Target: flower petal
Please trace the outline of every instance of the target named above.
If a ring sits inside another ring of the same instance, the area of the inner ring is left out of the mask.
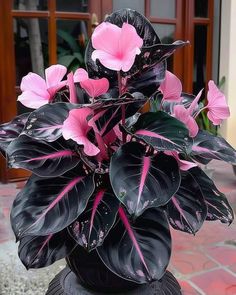
[[[207,116],[212,123],[213,125],[217,126],[221,124],[222,124],[223,120],[223,119],[218,118],[216,114],[211,110],[212,111],[208,111],[207,114]]]
[[[40,96],[45,98],[49,96],[47,89],[46,83],[44,79],[38,75],[34,73],[28,73],[27,75],[23,77],[21,83],[20,87],[22,92],[27,91],[31,91]]]
[[[62,85],[60,84],[59,84],[65,75],[66,75],[67,69],[65,66],[57,64],[58,65],[53,65],[47,68],[45,71],[46,80],[47,88],[51,88],[58,85]]]
[[[112,70],[118,71],[122,70],[126,72],[131,68],[134,62],[136,55],[141,53],[140,49],[143,44],[143,40],[138,35],[135,28],[131,25],[127,23],[123,23],[122,28],[110,23],[104,22],[96,28],[92,36],[92,46],[96,49],[92,54],[92,58],[94,61],[98,58],[102,65]]]
[[[96,79],[98,80],[92,79],[88,79],[80,82],[81,87],[87,92],[90,97],[96,97],[101,95],[107,92],[109,88],[109,82],[106,78],[102,78],[100,79]]]
[[[134,63],[136,56],[136,49],[135,49],[132,51],[127,52],[125,56],[123,57],[122,62],[121,70],[124,72],[125,72],[129,71]]]
[[[184,123],[186,123],[189,117],[189,114],[186,108],[182,105],[175,105],[173,109],[173,116],[179,120]]]
[[[49,88],[48,87],[48,91],[49,93],[51,98],[54,97],[54,96],[58,90],[59,90],[65,86],[66,86],[67,82],[66,80],[64,81],[62,81],[58,83],[59,84],[53,86]]]
[[[229,107],[228,107],[225,96],[217,87],[214,82],[214,81],[210,80],[208,84],[209,89],[208,92],[207,97],[208,103],[206,107],[207,109],[208,107],[208,118],[212,121],[214,125],[218,125],[224,120],[222,119],[227,119],[230,115]]]
[[[119,41],[121,34],[121,28],[115,25],[108,22],[104,22],[102,23],[96,27],[92,35],[92,46],[96,49],[101,50],[108,53],[112,55],[116,55],[117,51],[118,49],[119,51]]]
[[[88,79],[89,78],[88,74],[86,70],[82,68],[80,68],[76,70],[74,74],[74,82],[77,83]]]
[[[161,84],[159,88],[163,95],[163,100],[164,100],[172,102],[179,102],[182,100],[181,96],[182,90],[182,85],[180,81],[175,75],[168,71],[167,70],[166,75],[164,80]]]
[[[93,156],[97,155],[100,151],[87,137],[87,133],[91,127],[89,126],[88,125],[87,117],[92,113],[92,110],[88,108],[82,108],[78,109],[74,109],[69,112],[69,114],[68,118],[64,121],[62,129],[62,134],[63,136],[66,140],[71,139],[78,143],[79,144],[84,145],[84,152],[89,156]]]
[[[123,23],[121,30],[120,38],[119,43],[119,51],[122,52],[126,52],[133,51],[135,48],[135,53],[133,54],[140,54],[140,49],[143,45],[143,39],[138,35],[136,30],[135,27],[127,23]]]
[[[113,55],[102,50],[94,50],[91,57],[92,57],[92,60],[100,59],[99,60],[104,67],[105,65],[105,67],[115,71],[120,71],[123,63],[121,59],[117,58]]]
[[[126,72],[129,71],[133,64],[135,60],[136,55],[138,55],[141,53],[140,49],[143,45],[143,40],[137,33],[136,28],[131,25],[127,23],[123,23],[121,30],[121,33],[119,43],[119,50],[116,55],[118,57],[120,56],[122,60],[122,71]]]
[[[173,116],[185,124],[189,130],[189,136],[194,137],[197,135],[199,128],[194,118],[189,114],[189,110],[187,109],[182,105],[177,105],[173,107],[175,108],[174,109]]]
[[[188,109],[189,114],[192,115],[196,109],[198,104],[198,102],[201,97],[203,90],[203,88],[194,99]]]
[[[189,136],[191,137],[195,137],[198,133],[199,129],[198,125],[193,117],[189,116],[189,118],[187,122],[186,123],[187,128],[188,126],[189,132]]]
[[[20,95],[19,95],[17,100],[21,102],[24,106],[31,108],[36,109],[48,103],[50,98],[49,94],[47,92],[48,97],[43,97],[32,91],[25,91]]]

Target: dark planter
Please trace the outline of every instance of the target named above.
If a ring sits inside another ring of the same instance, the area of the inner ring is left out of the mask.
[[[108,294],[125,295],[123,294],[132,295],[163,295],[167,294],[178,295],[182,294],[179,284],[171,273],[167,272],[160,281],[156,281],[145,285],[140,285],[123,279],[119,277],[112,272],[104,265],[95,251],[88,253],[82,248],[79,248],[79,251],[74,251],[67,259],[68,266],[57,275],[50,284],[46,295],[75,295],[79,294],[84,295],[95,295]]]

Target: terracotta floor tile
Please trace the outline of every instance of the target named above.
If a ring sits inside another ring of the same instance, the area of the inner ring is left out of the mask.
[[[228,246],[218,246],[214,247],[211,247],[207,249],[207,251],[208,255],[215,259],[217,261],[221,264],[226,266],[230,266],[234,264],[236,264],[236,247]]]
[[[200,248],[222,242],[226,241],[230,241],[236,237],[236,224],[235,222],[229,226],[222,224],[219,222],[205,222],[205,223],[198,233],[194,236],[174,230],[171,231],[173,244],[173,249],[176,251],[183,251],[190,250],[196,248]]]
[[[172,257],[171,262],[174,268],[178,270],[181,273],[186,275],[187,274],[192,274],[196,272],[212,269],[218,265],[202,253],[200,252],[194,251],[192,252],[185,252],[173,253]]]
[[[232,265],[228,268],[236,275],[236,263]]]
[[[179,281],[179,282],[181,286],[181,290],[183,294],[184,295],[197,295],[201,294],[186,281]]]
[[[208,295],[235,295],[236,293],[236,276],[234,276],[227,272],[223,270],[216,270],[206,273],[208,274],[204,274],[193,277],[191,280],[194,283]]]

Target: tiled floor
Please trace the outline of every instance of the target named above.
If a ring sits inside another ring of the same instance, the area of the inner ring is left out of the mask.
[[[200,231],[194,236],[172,230],[173,246],[173,250],[171,260],[170,269],[174,274],[181,284],[184,295],[236,295],[236,221],[229,227],[218,222],[206,222]],[[0,253],[1,251],[1,244],[14,239],[10,229],[9,220],[9,209],[15,196],[19,190],[19,184],[9,184],[5,185],[0,185]],[[233,174],[232,167],[223,163],[215,162],[209,167],[215,169],[213,178],[218,188],[225,193],[236,212],[236,176]]]
[[[236,223],[235,220],[231,226],[224,225],[219,222],[206,222],[199,232],[194,236],[172,230],[173,246],[173,251],[171,261],[171,269],[180,282],[183,290],[184,295],[193,295],[198,294],[203,295],[236,295]],[[228,198],[236,213],[236,177],[233,173],[232,167],[223,163],[215,162],[210,165],[215,169],[213,177],[215,183],[220,190],[225,193]]]

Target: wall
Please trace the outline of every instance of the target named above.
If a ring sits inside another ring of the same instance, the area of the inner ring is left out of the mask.
[[[220,130],[220,132],[235,149],[236,147],[236,0],[222,0],[222,5],[221,28],[221,37],[220,60],[220,78],[224,76],[226,77],[226,82],[223,89],[228,101],[231,113],[230,118],[225,122]]]

